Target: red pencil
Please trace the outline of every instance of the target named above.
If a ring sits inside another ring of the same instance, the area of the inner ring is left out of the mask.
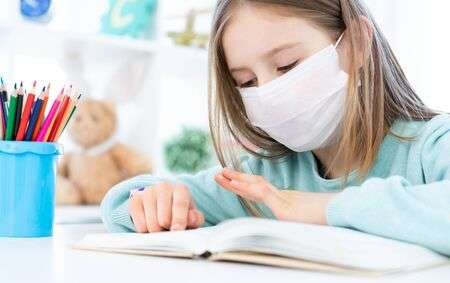
[[[33,85],[33,87],[32,91],[28,94],[22,115],[22,116],[18,130],[16,137],[16,141],[21,141],[24,139],[26,130],[34,103],[35,98],[35,94],[36,80]]]
[[[66,111],[71,98],[70,97],[69,95],[65,95],[64,99],[60,107],[57,115],[54,122],[49,136],[47,140],[49,142],[53,142],[55,138],[56,134]]]

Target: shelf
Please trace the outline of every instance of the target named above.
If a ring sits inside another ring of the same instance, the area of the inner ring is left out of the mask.
[[[39,24],[28,24],[4,25],[0,24],[0,31],[3,35],[8,34],[14,39],[23,41],[26,40],[33,42],[44,42],[53,44],[70,42],[76,44],[84,44],[92,46],[120,49],[139,52],[154,53],[160,50],[160,43],[155,40],[136,39],[127,37],[103,34],[87,34],[55,30]]]

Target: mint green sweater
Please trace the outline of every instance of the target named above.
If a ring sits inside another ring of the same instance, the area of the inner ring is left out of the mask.
[[[341,190],[341,179],[330,180],[322,178],[318,173],[317,165],[312,152],[294,153],[278,161],[265,160],[252,157],[243,157],[242,162],[242,169],[248,173],[262,175],[279,189],[286,190],[299,190],[313,192],[340,192],[331,202],[326,211],[328,224],[355,229],[369,233],[421,245],[443,254],[450,256],[450,115],[440,115],[427,122],[413,122],[397,121],[390,131],[401,136],[416,137],[411,141],[401,140],[391,134],[385,137],[374,164],[365,180],[358,181],[356,170],[350,175],[349,186]],[[181,175],[164,181],[183,183],[190,189],[197,206],[205,215],[205,225],[214,225],[226,219],[249,216],[236,196],[220,187],[213,178],[220,168],[216,167],[193,175]],[[107,229],[112,232],[131,232],[135,229],[128,212],[128,200],[130,190],[146,186],[150,186],[164,180],[150,175],[142,175],[118,184],[107,194],[102,203],[102,216]],[[266,206],[261,205],[261,209],[266,213],[268,217],[274,217]]]

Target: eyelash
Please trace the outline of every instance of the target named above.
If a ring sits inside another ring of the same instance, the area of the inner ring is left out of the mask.
[[[299,60],[296,61],[286,66],[281,67],[277,69],[280,72],[285,73],[289,71],[295,67],[299,62]]]
[[[285,73],[291,70],[295,67],[296,67],[300,60],[297,60],[291,64],[281,67],[277,68],[277,71],[283,73]],[[256,83],[257,79],[255,78],[253,79],[248,81],[238,86],[241,88],[246,88],[251,87],[256,85]]]
[[[251,87],[255,85],[256,85],[256,83],[257,79],[255,78],[253,79],[248,81],[238,86],[241,88],[246,88]]]

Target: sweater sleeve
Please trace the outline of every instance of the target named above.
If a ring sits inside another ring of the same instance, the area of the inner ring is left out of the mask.
[[[215,182],[214,177],[216,173],[220,170],[220,167],[215,167],[208,170],[202,171],[194,175],[186,174],[175,176],[177,177],[163,179],[148,175],[139,176],[120,183],[112,188],[107,194],[102,202],[101,207],[103,223],[110,232],[135,232],[135,227],[131,220],[128,210],[128,206],[130,191],[136,189],[144,187],[149,187],[164,181],[172,183],[180,183],[186,185],[191,192],[195,203],[197,207],[205,216],[205,222],[204,226],[209,226],[217,224],[224,220],[233,218],[249,216],[248,212],[243,206],[239,198],[234,194],[222,188]],[[250,167],[252,162],[259,162],[255,159],[246,157],[242,159],[242,167],[243,171],[255,173]],[[265,215],[272,215],[266,206],[260,205],[260,208]]]
[[[393,176],[386,179],[373,178],[368,180],[361,185],[347,188],[331,201],[327,209],[327,220],[330,225],[352,228],[366,232],[424,246],[442,254],[450,256],[450,131],[449,122],[446,125],[437,129],[428,134],[421,143],[419,155],[423,178],[425,184],[412,184],[404,178],[399,176]]]

